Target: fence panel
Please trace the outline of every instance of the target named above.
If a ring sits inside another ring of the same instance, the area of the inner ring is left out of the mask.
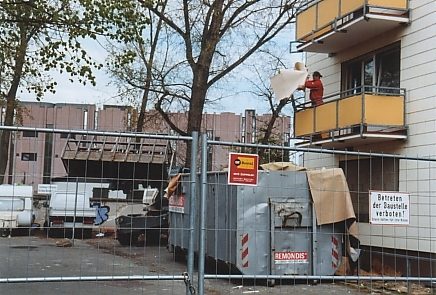
[[[0,130],[13,132],[5,181],[14,185],[1,185],[0,289],[6,294],[21,294],[27,292],[42,294],[94,292],[98,294],[250,294],[284,294],[295,292],[326,294],[335,293],[359,294],[375,292],[434,293],[436,260],[435,197],[436,158],[362,152],[311,149],[207,140],[207,135],[187,137],[160,135],[17,127],[4,127]],[[191,147],[190,172],[177,168],[187,149]]]
[[[169,230],[167,188],[172,172],[178,169],[174,164],[175,154],[185,152],[188,145],[195,147],[191,153],[196,154],[197,141],[196,137],[187,137],[95,131],[16,127],[2,127],[2,131],[11,133],[9,160],[4,179],[4,184],[0,186],[0,249],[0,289],[2,294],[22,294],[29,291],[38,294],[77,294],[87,292],[98,294],[190,294],[194,292],[193,281],[193,253],[185,252],[184,262],[167,245]],[[185,230],[189,241],[191,231],[189,225]]]
[[[241,155],[236,162],[229,161],[226,171],[202,173],[200,182],[206,188],[202,190],[205,205],[202,214],[207,217],[198,229],[205,237],[199,241],[199,253],[203,250],[206,257],[204,274],[199,273],[199,277],[208,280],[235,280],[242,283],[240,288],[244,291],[257,291],[270,294],[299,290],[308,283],[319,283],[323,286],[335,282],[335,288],[347,287],[347,292],[384,292],[429,293],[434,292],[436,260],[434,256],[436,250],[435,208],[435,185],[436,159],[429,157],[413,157],[378,153],[297,148],[250,144],[210,141],[204,150],[223,148]],[[246,163],[250,161],[246,153],[259,156],[260,168],[257,185],[228,185],[232,175],[248,175]],[[315,292],[326,295],[330,290],[324,289]],[[269,284],[276,287],[268,289]],[[339,288],[336,292],[345,292]]]

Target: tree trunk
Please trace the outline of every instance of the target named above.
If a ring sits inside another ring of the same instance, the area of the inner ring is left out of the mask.
[[[6,99],[7,103],[6,104],[5,120],[4,125],[7,126],[12,126],[14,122],[14,113],[16,106],[16,96],[22,75],[23,67],[27,50],[28,42],[25,28],[21,28],[20,37],[20,44],[17,48],[16,56],[15,61],[14,74],[9,91],[8,91]],[[2,130],[0,138],[0,184],[4,182],[6,170],[8,162],[8,154],[10,143],[11,131]]]
[[[163,21],[160,17],[157,26],[155,36],[150,38],[153,39],[151,44],[149,57],[146,63],[146,78],[145,87],[141,103],[140,111],[139,113],[136,131],[138,132],[142,132],[144,127],[145,119],[145,114],[147,105],[149,98],[150,89],[152,82],[153,77],[152,76],[153,67],[155,54],[158,47],[159,36],[163,25]],[[163,1],[161,4],[161,14],[166,10],[167,1]],[[140,47],[141,55],[145,55],[145,51],[141,45]]]
[[[145,120],[145,116],[146,108],[148,102],[148,98],[149,94],[150,84],[149,80],[147,80],[142,98],[141,105],[140,109],[137,123],[136,132],[142,132]]]
[[[201,132],[202,118],[203,112],[207,91],[208,68],[197,72],[194,76],[192,92],[188,116],[188,122],[187,131],[190,136],[193,131]],[[191,141],[188,141],[187,146],[185,162],[185,167],[190,167],[191,155]]]
[[[265,131],[263,138],[259,140],[260,144],[264,145],[268,144],[269,141],[273,132],[274,125],[279,115],[282,110],[286,105],[289,100],[287,99],[282,99],[276,109],[272,109],[272,115]],[[263,159],[265,156],[265,149],[261,149],[258,151],[259,159]]]
[[[6,175],[6,170],[8,162],[11,132],[4,130],[1,132],[0,143],[0,183],[4,183]],[[7,102],[6,109],[4,126],[11,126],[13,125],[15,105],[15,96],[9,96],[10,90],[7,97]]]
[[[267,144],[270,138],[271,137],[275,122],[279,116],[282,110],[289,100],[290,99],[282,99],[275,110],[273,108],[272,113],[272,115],[269,122],[265,132],[264,136],[260,141],[261,144]]]
[[[216,47],[220,39],[220,32],[224,14],[223,8],[224,2],[223,0],[218,0],[213,2],[211,9],[212,11],[209,26],[204,28],[201,45],[201,52],[199,56],[198,61],[193,68],[193,81],[188,120],[188,126],[187,131],[190,136],[193,131],[201,132],[202,119],[202,115],[206,99],[208,87],[209,73]],[[186,167],[190,167],[191,151],[191,142],[188,141],[185,162]]]

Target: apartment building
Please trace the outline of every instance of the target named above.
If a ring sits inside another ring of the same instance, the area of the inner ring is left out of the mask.
[[[136,110],[131,107],[108,105],[98,108],[92,104],[73,104],[38,102],[21,102],[22,118],[20,124],[27,127],[62,129],[72,132],[56,133],[45,133],[33,131],[14,132],[11,142],[10,158],[6,181],[13,183],[33,184],[50,183],[51,177],[62,177],[67,175],[65,163],[62,159],[63,154],[68,142],[74,139],[81,144],[94,144],[114,140],[125,141],[129,139],[103,138],[98,139],[90,136],[74,134],[74,130],[91,130],[119,132],[134,132],[137,115]],[[247,110],[244,115],[231,113],[205,113],[203,117],[203,132],[207,132],[208,138],[212,140],[232,142],[255,142],[261,129],[267,122],[272,115],[257,115],[254,110]],[[148,111],[143,132],[157,134],[175,134],[155,111]],[[229,148],[214,146],[209,149],[209,170],[219,170],[227,165]],[[290,127],[290,118],[286,116],[280,116],[275,123],[274,137],[285,146],[289,144]],[[171,144],[177,155],[176,161],[181,165],[184,161],[185,152],[182,142]],[[182,130],[187,121],[187,113],[173,113],[169,114]]]
[[[298,146],[368,152],[401,154],[409,157],[420,156],[436,159],[436,2],[432,0],[319,0],[310,2],[298,12],[296,26],[296,39],[299,43],[297,50],[306,53],[309,72],[318,71],[323,75],[324,93],[324,104],[316,107],[305,104],[297,106],[295,117],[295,136],[301,140]],[[360,237],[363,246],[399,253],[413,253],[418,256],[429,257],[436,251],[436,166],[434,162],[413,161],[385,158],[346,156],[308,153],[304,155],[304,165],[315,168],[333,166],[343,168],[347,178],[359,224]],[[408,225],[376,225],[369,222],[369,190],[405,192],[410,194],[410,221]]]

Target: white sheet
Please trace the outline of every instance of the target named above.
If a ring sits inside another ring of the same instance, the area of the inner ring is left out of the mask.
[[[308,74],[307,70],[298,70],[284,69],[270,79],[273,90],[275,94],[276,100],[277,102],[285,98],[290,97],[295,90],[299,87],[297,86],[304,85]]]

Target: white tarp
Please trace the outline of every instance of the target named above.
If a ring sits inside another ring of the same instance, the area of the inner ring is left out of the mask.
[[[295,90],[297,90],[298,86],[303,85],[305,83],[308,73],[306,69],[300,70],[288,69],[284,69],[270,79],[272,87],[276,97],[277,102],[285,98],[290,97]]]

